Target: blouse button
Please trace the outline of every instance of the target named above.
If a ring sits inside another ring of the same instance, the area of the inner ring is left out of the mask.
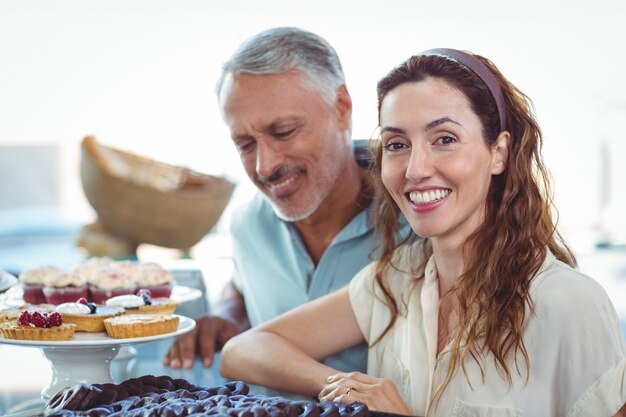
[[[407,369],[403,369],[402,376],[402,383],[404,386],[408,386],[410,383],[410,374],[408,370]]]

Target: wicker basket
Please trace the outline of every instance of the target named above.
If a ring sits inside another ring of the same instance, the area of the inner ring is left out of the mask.
[[[189,249],[206,235],[219,219],[233,192],[234,184],[223,178],[203,174],[187,169],[158,162],[127,152],[101,145],[91,136],[86,136],[81,145],[81,177],[83,189],[87,199],[97,213],[100,221],[110,233],[132,242],[151,244],[170,248]]]

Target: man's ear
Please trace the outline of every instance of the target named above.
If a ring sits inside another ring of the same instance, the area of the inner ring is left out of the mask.
[[[345,84],[344,84],[337,88],[337,96],[335,104],[335,107],[337,111],[338,117],[339,126],[341,130],[345,130],[350,127],[352,107],[352,101]]]
[[[508,161],[509,148],[510,140],[510,135],[508,131],[502,131],[498,136],[496,140],[491,149],[492,159],[491,174],[496,175],[500,174],[506,169]]]

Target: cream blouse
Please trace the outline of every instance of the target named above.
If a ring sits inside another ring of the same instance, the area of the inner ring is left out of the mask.
[[[444,378],[450,355],[446,349],[436,356],[439,292],[436,266],[432,257],[428,260],[424,279],[416,279],[410,272],[410,266],[420,263],[423,240],[397,249],[398,269],[390,268],[387,278],[392,292],[397,300],[404,296],[406,307],[391,331],[378,343],[369,349],[368,374],[394,380],[405,401],[418,416],[464,416],[485,417],[526,416],[611,417],[626,401],[626,347],[615,309],[603,289],[596,281],[559,262],[550,252],[531,284],[531,296],[535,304],[535,315],[528,314],[524,340],[530,361],[529,381],[525,383],[526,374],[523,359],[519,360],[521,375],[516,372],[514,365],[509,366],[514,381],[511,387],[499,374],[491,355],[485,359],[485,379],[481,379],[480,369],[472,357],[464,361],[471,386],[461,370],[457,371],[436,407],[430,407],[429,399]],[[373,262],[357,274],[350,284],[351,304],[362,332],[370,346],[388,324],[390,315],[381,292],[375,285]]]

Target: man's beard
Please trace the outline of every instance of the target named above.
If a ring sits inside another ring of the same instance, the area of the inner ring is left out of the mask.
[[[332,184],[339,178],[338,174],[332,170],[318,175],[317,181],[308,185],[305,189],[299,189],[294,194],[287,196],[283,199],[273,196],[270,192],[266,192],[266,196],[272,205],[275,213],[280,219],[290,222],[295,222],[306,219],[316,212],[329,195],[331,191]],[[308,170],[304,166],[288,167],[283,166],[276,170],[272,175],[262,178],[257,176],[257,180],[266,190],[271,183],[280,182],[280,179],[295,171],[297,174],[308,178]]]

